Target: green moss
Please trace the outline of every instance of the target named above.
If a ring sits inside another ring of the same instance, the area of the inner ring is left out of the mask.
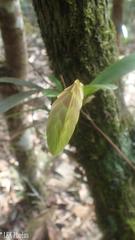
[[[129,219],[128,218],[127,223],[134,233],[135,233],[135,218],[131,219]]]

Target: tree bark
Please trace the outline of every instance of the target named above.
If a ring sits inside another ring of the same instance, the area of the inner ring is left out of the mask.
[[[122,28],[123,12],[123,0],[113,0],[112,16],[113,21],[115,26],[116,32],[116,38],[118,47],[120,47],[120,37],[122,32]]]
[[[23,19],[20,6],[19,0],[0,0],[0,27],[3,41],[4,45],[6,63],[4,67],[0,69],[0,76],[14,77],[20,79],[26,79],[27,71],[27,54],[26,43],[24,33]],[[21,173],[25,173],[33,181],[35,181],[35,169],[34,165],[36,164],[36,157],[33,150],[33,142],[29,140],[33,138],[31,138],[31,130],[23,130],[27,124],[28,121],[26,115],[25,117],[23,106],[14,107],[14,108],[8,111],[5,115],[7,122],[9,133],[11,140],[11,147],[19,163],[19,168]],[[20,92],[23,89],[11,84],[3,84],[0,89],[3,97],[5,98],[9,96]]]
[[[84,83],[88,83],[102,70],[107,66],[114,61],[115,57],[114,36],[112,24],[108,15],[107,1],[103,0],[95,1],[97,0],[75,0],[56,0],[33,0],[34,5],[42,35],[46,46],[52,68],[58,77],[61,73],[65,79],[66,85],[70,85],[74,80],[78,78]],[[85,169],[89,185],[92,190],[95,202],[99,225],[102,229],[104,233],[103,239],[108,240],[131,240],[135,239],[135,180],[134,173],[122,158],[120,158],[114,150],[106,141],[91,125],[84,116],[81,116],[79,123],[74,135],[73,142],[77,148],[79,161]],[[88,104],[86,108],[89,114],[103,131],[122,149],[132,159],[131,143],[128,134],[127,126],[122,122],[120,110],[119,102],[114,93],[105,91],[98,93],[92,103]]]

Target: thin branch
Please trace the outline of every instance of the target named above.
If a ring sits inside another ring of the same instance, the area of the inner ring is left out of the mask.
[[[105,134],[96,124],[93,120],[86,112],[82,111],[81,111],[86,118],[91,124],[104,138],[113,148],[122,159],[129,165],[132,169],[133,170],[135,171],[135,165],[133,164],[132,163],[128,158],[120,149],[110,138],[110,137]]]
[[[61,82],[65,90],[66,86],[63,75],[61,73],[60,78]]]
[[[24,181],[28,186],[29,187],[33,194],[28,193],[30,194],[27,195],[36,197],[40,200],[43,200],[42,196],[40,194],[37,189],[36,189],[28,178],[29,177],[24,177],[23,175],[23,179]]]

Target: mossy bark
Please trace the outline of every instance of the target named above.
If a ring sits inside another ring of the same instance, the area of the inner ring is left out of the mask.
[[[90,82],[101,70],[114,61],[115,57],[115,53],[113,29],[108,13],[107,5],[107,1],[103,0],[95,1],[97,0],[62,0],[33,0],[34,5],[42,35],[46,46],[52,68],[57,75],[62,74],[67,85],[71,84],[78,77],[83,83]],[[86,172],[89,185],[92,190],[95,201],[97,214],[99,223],[104,233],[103,239],[108,240],[131,240],[135,239],[135,174],[125,162],[121,159],[110,145],[106,141],[91,125],[82,115],[72,141],[77,146],[79,160]],[[132,160],[132,149],[128,133],[127,126],[122,122],[119,104],[120,104],[114,93],[106,92],[100,92],[90,104],[86,107],[87,111],[102,130],[124,151]]]

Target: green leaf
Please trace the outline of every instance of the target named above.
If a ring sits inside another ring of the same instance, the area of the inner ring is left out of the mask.
[[[61,92],[63,89],[63,87],[59,79],[57,79],[54,75],[51,75],[47,77],[51,80],[50,81],[54,83],[57,89]]]
[[[99,74],[98,75],[90,84],[86,85],[85,84],[84,91],[84,96],[89,95],[89,86],[97,84],[104,85],[113,84],[123,76],[134,70],[135,70],[135,53],[132,54],[128,56],[123,58],[124,59],[119,60],[105,69],[104,71]]]
[[[17,85],[26,87],[30,88],[34,88],[39,90],[43,90],[43,88],[35,84],[30,82],[30,81],[23,80],[15,78],[5,77],[1,77],[0,79],[0,83],[8,83]]]
[[[51,98],[56,98],[60,93],[60,91],[53,89],[44,89],[43,93],[42,91],[43,95],[44,95]]]
[[[49,117],[47,127],[47,140],[49,149],[52,154],[55,155],[59,154],[64,148],[66,144],[68,144],[69,141],[74,131],[79,118],[80,112],[83,102],[83,84],[78,80],[76,80],[71,86],[67,88],[58,96],[57,100],[53,103],[51,111]]]
[[[84,86],[84,94],[85,96],[89,96],[98,91],[99,90],[114,90],[118,88],[117,85],[111,84],[93,84],[93,81],[91,84],[87,85]]]
[[[0,103],[0,113],[3,113],[9,110],[17,105],[21,103],[27,98],[28,98],[35,93],[37,93],[37,91],[35,90],[30,90],[32,91],[22,92],[18,93],[6,98],[6,99],[1,100]]]

